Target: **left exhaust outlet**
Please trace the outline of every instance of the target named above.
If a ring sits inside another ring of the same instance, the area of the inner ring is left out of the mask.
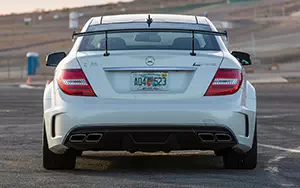
[[[79,143],[84,142],[84,141],[86,137],[86,135],[84,134],[73,134],[75,135],[71,135],[69,139],[69,141],[75,143]]]

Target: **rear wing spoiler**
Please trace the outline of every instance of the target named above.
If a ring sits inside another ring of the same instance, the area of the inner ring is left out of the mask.
[[[82,32],[78,33],[74,31],[72,37],[72,39],[74,39],[78,37],[87,36],[97,35],[101,34],[105,34],[106,44],[104,56],[108,56],[110,55],[108,52],[107,45],[108,47],[107,41],[108,43],[108,34],[112,33],[137,32],[176,32],[191,33],[192,35],[192,44],[191,48],[192,52],[189,54],[192,56],[196,56],[195,49],[195,33],[205,34],[209,35],[220,36],[225,36],[227,39],[228,37],[227,31],[219,32],[206,30],[188,29],[183,29],[163,28],[141,28],[137,29],[133,28],[135,29],[116,29],[106,30],[92,31]]]

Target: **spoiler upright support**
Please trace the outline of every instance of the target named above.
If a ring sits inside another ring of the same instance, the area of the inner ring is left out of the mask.
[[[105,33],[105,51],[104,56],[108,56],[111,54],[109,53],[108,52],[108,34],[106,30]]]
[[[189,54],[192,56],[196,56],[195,49],[195,33],[196,32],[192,31],[192,52]]]

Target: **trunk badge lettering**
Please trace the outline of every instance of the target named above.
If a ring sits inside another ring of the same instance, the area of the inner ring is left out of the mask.
[[[95,62],[92,62],[90,65],[91,69],[93,67],[97,67],[99,65]]]
[[[195,66],[217,66],[217,64],[213,63],[212,64],[208,63],[203,63],[201,64],[200,62],[196,62],[192,65]]]
[[[192,65],[195,66],[200,66],[202,65],[198,62],[196,62]]]

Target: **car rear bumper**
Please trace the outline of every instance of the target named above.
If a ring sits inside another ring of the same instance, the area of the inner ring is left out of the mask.
[[[203,149],[212,150],[218,148],[235,147],[244,152],[251,150],[255,126],[256,112],[237,102],[237,96],[232,96],[228,97],[213,97],[199,100],[171,101],[130,101],[114,100],[96,101],[92,99],[82,99],[73,103],[69,101],[60,101],[58,105],[45,111],[44,116],[47,136],[49,147],[54,153],[63,153],[66,149],[71,148],[79,150],[144,150],[151,145],[152,150],[176,150]],[[158,144],[149,143],[143,144],[134,142],[131,133],[135,131],[143,132],[149,130],[151,130],[158,134],[162,135],[168,130],[169,136],[165,144],[160,143]],[[232,138],[232,142],[228,143],[215,142],[211,143],[202,143],[197,134],[197,130],[207,133],[223,130],[226,134],[230,134]],[[69,143],[69,135],[77,132],[81,134],[97,133],[101,133],[103,137],[99,143]],[[130,144],[125,147],[121,143],[130,141]],[[122,129],[131,129],[126,132]],[[252,103],[256,103],[255,98]],[[146,145],[148,147],[141,147]]]
[[[124,150],[132,152],[139,151],[165,151],[167,152],[173,150],[193,150],[197,149],[204,150],[210,149],[214,150],[230,148],[236,145],[237,141],[231,130],[222,127],[222,126],[217,127],[173,126],[174,127],[166,126],[148,126],[144,127],[134,126],[121,126],[115,127],[107,126],[77,126],[69,132],[64,141],[63,144],[69,148],[82,151],[92,150],[96,151],[101,150],[101,151],[108,150]]]

